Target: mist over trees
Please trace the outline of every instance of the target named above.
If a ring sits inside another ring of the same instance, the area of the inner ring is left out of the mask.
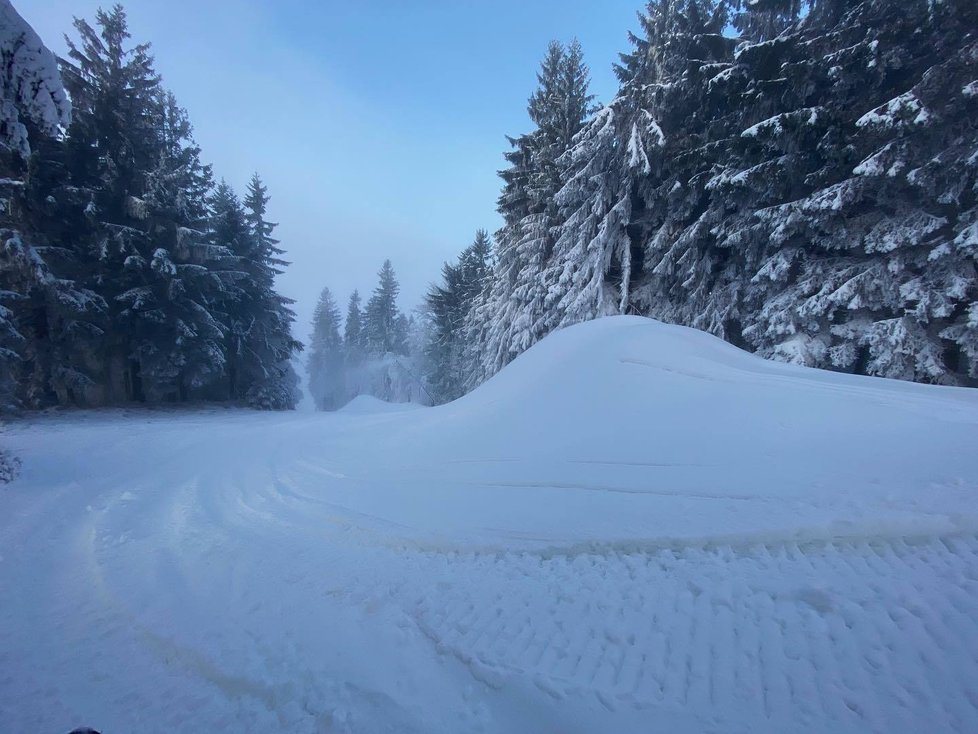
[[[188,117],[156,73],[148,44],[132,43],[122,6],[97,12],[94,24],[76,18],[67,58],[56,60],[6,0],[0,4],[0,50],[4,69],[0,118],[0,327],[3,403],[8,407],[91,406],[138,402],[234,401],[264,408],[293,408],[297,399],[297,379],[289,361],[302,345],[291,337],[292,303],[275,292],[275,277],[286,264],[265,213],[269,194],[256,174],[243,201],[203,163]]]
[[[306,364],[309,389],[318,410],[337,410],[358,395],[369,395],[388,402],[412,402],[429,405],[433,402],[424,373],[425,365],[422,344],[424,327],[416,317],[403,314],[398,304],[400,286],[391,261],[386,259],[377,275],[377,284],[364,307],[358,290],[354,290],[348,299],[345,319],[341,324],[339,308],[329,288],[323,289],[313,317],[309,354]]]

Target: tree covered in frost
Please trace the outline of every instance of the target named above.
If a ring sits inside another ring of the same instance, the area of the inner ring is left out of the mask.
[[[547,291],[543,276],[554,245],[552,234],[557,208],[554,197],[561,184],[560,160],[593,111],[593,97],[589,92],[589,74],[580,44],[576,40],[566,46],[552,41],[538,73],[538,86],[529,99],[527,110],[534,127],[531,132],[509,140],[512,149],[505,154],[509,167],[500,173],[505,185],[497,205],[505,223],[497,233],[494,271],[487,291],[472,308],[468,326],[471,340],[478,345],[479,358],[469,381],[477,381],[493,373],[543,336],[546,330],[544,323]]]
[[[360,394],[370,395],[389,402],[431,403],[431,399],[423,384],[421,339],[417,322],[403,313],[398,306],[399,285],[391,261],[387,259],[378,273],[378,283],[365,307],[361,307],[361,297],[356,289],[349,297],[345,321],[341,326],[339,310],[329,290],[324,289],[314,316],[311,351],[307,365],[310,388],[319,410],[336,410]]]
[[[743,165],[766,166],[764,199],[753,202],[733,238],[750,243],[757,256],[747,263],[743,332],[749,344],[765,355],[817,366],[912,380],[956,383],[976,377],[975,345],[976,251],[967,234],[975,219],[975,153],[978,148],[978,107],[967,86],[978,76],[978,10],[973,3],[913,1],[899,3],[879,1],[852,5],[822,2],[772,42],[745,44],[738,58],[752,82],[767,81],[769,102],[763,120],[748,119],[740,134]],[[785,92],[770,94],[774,72],[774,68]]]
[[[448,402],[464,394],[473,346],[468,340],[470,332],[466,328],[466,323],[475,300],[482,295],[489,280],[492,246],[488,232],[479,229],[472,244],[461,253],[456,262],[443,264],[441,282],[431,286],[426,296],[426,305],[431,322],[424,349],[426,360],[426,380],[433,398],[439,402]]]

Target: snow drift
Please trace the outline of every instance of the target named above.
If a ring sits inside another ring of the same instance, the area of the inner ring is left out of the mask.
[[[570,327],[546,338],[473,393],[449,405],[410,414],[373,440],[376,463],[369,482],[398,489],[364,493],[348,498],[357,508],[427,532],[487,540],[498,531],[543,541],[647,542],[674,538],[784,535],[818,537],[917,529],[946,530],[978,527],[974,489],[978,471],[978,392],[842,374],[765,361],[702,332],[638,317],[610,317]]]

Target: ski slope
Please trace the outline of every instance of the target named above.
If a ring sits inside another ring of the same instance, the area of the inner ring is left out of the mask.
[[[978,732],[978,393],[816,371],[763,361],[702,333],[638,318],[616,317],[572,327],[547,338],[474,393],[438,409],[396,409],[366,398],[333,414],[267,414],[244,411],[98,411],[36,417],[7,427],[1,439],[24,459],[23,478],[0,490],[0,717],[5,732],[64,732],[85,723],[109,734],[136,732],[718,732]]]

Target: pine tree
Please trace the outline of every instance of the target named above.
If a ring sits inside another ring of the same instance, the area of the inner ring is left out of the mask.
[[[240,372],[245,398],[250,405],[267,409],[293,409],[298,399],[298,380],[291,363],[292,356],[303,346],[290,335],[295,313],[290,308],[293,301],[278,294],[275,289],[275,277],[287,263],[280,258],[283,253],[273,235],[276,225],[265,218],[269,195],[259,176],[252,176],[244,202],[245,218],[249,234],[244,251],[236,253],[241,259],[241,268],[248,276],[239,286],[244,293],[234,313],[242,330],[241,365]]]
[[[0,0],[0,178],[3,182],[0,186],[0,412],[11,410],[23,402],[15,377],[33,345],[25,339],[24,314],[33,312],[31,291],[77,305],[79,296],[87,297],[71,283],[53,278],[35,238],[37,230],[29,226],[29,200],[24,191],[33,181],[23,181],[28,156],[37,143],[55,137],[60,126],[68,123],[70,109],[52,53],[45,47],[32,28],[20,17],[7,0]],[[0,484],[12,481],[19,474],[20,460],[0,446]]]
[[[469,341],[470,333],[465,326],[474,303],[484,293],[490,271],[491,241],[486,230],[479,230],[473,243],[460,254],[456,263],[443,265],[441,284],[432,285],[426,296],[426,306],[431,324],[424,348],[426,381],[436,402],[447,402],[461,396],[465,391],[468,375],[472,368],[471,361],[474,346]]]
[[[54,55],[45,46],[34,30],[14,9],[9,0],[0,0],[0,152],[25,160],[31,155],[31,137],[56,137],[59,129],[68,123],[71,107],[61,81]]]
[[[168,274],[167,258],[154,256],[155,248],[146,226],[145,183],[162,158],[162,91],[146,44],[126,48],[129,35],[124,11],[117,5],[110,12],[98,11],[96,18],[97,30],[81,18],[74,21],[80,43],[68,39],[70,61],[62,64],[63,75],[73,103],[73,117],[68,132],[67,166],[72,185],[88,194],[86,231],[77,233],[77,248],[90,286],[109,305],[101,325],[103,332],[98,382],[105,391],[97,403],[145,399],[148,393],[161,392],[173,385],[144,385],[138,346],[152,340],[167,320],[166,306],[158,301],[159,291],[152,287]]]
[[[211,186],[211,170],[199,162],[200,151],[192,139],[190,124],[185,111],[178,106],[172,94],[165,92],[161,100],[161,152],[156,166],[145,177],[145,193],[139,198],[133,197],[133,210],[143,222],[152,253],[150,268],[155,277],[145,279],[143,286],[120,295],[119,300],[133,310],[150,301],[158,305],[162,319],[148,328],[142,329],[133,345],[144,381],[150,381],[149,398],[175,393],[176,400],[185,401],[197,395],[201,389],[219,380],[225,371],[224,326],[219,319],[221,307],[226,300],[227,282],[217,271],[230,260],[230,251],[207,243],[207,195]]]
[[[375,355],[394,354],[407,354],[407,334],[397,306],[397,297],[399,293],[399,286],[390,260],[386,260],[378,274],[379,282],[367,304],[364,314],[364,326],[365,342],[368,350]]]
[[[83,337],[92,333],[92,321],[105,304],[73,279],[71,253],[62,246],[62,234],[74,235],[73,228],[59,221],[60,203],[73,195],[63,181],[62,144],[57,138],[59,128],[69,123],[70,109],[53,54],[47,50],[32,29],[5,0],[0,3],[0,239],[0,409],[17,405],[34,407],[72,398],[72,390],[90,382],[88,376],[74,366]]]
[[[340,334],[340,313],[329,289],[324,287],[314,313],[312,334],[309,346],[310,351],[307,363],[308,385],[318,410],[336,410],[346,402],[345,374],[346,366],[344,342]]]
[[[361,308],[361,299],[358,290],[354,290],[349,299],[344,330],[344,344],[347,352],[351,354],[357,351],[362,351],[365,345],[363,319]]]
[[[978,20],[973,4],[952,2],[936,5],[923,1],[899,5],[885,2],[863,3],[846,11],[842,3],[816,5],[817,14],[782,35],[781,45],[800,49],[781,64],[792,88],[810,90],[806,99],[779,98],[779,113],[744,130],[757,156],[790,160],[780,176],[769,176],[767,207],[757,209],[751,226],[742,228],[764,256],[751,280],[751,315],[744,334],[762,354],[811,365],[906,379],[954,383],[975,377],[975,321],[969,314],[976,300],[975,249],[967,244],[975,210],[973,153],[978,135],[974,102],[965,91],[976,74],[974,42],[968,34]],[[807,59],[817,53],[830,63],[814,68]]]
[[[246,271],[245,256],[251,251],[250,234],[241,202],[229,184],[222,179],[210,194],[208,204],[208,222],[206,242],[217,260],[219,256],[224,267],[216,268],[216,273],[225,283],[222,295],[214,310],[223,327],[225,363],[224,387],[213,392],[216,399],[243,400],[247,387],[249,358],[247,339],[250,321],[247,315],[251,296],[250,274]]]
[[[511,166],[500,174],[505,184],[497,206],[505,224],[496,235],[495,266],[490,288],[472,309],[468,329],[481,357],[468,382],[477,382],[492,374],[543,336],[547,291],[544,275],[554,245],[552,234],[557,208],[555,196],[560,186],[560,160],[593,111],[593,97],[588,91],[589,73],[579,44],[575,40],[568,49],[556,42],[551,42],[538,74],[538,86],[529,99],[528,114],[536,128],[530,133],[510,140],[513,149],[505,155]]]

